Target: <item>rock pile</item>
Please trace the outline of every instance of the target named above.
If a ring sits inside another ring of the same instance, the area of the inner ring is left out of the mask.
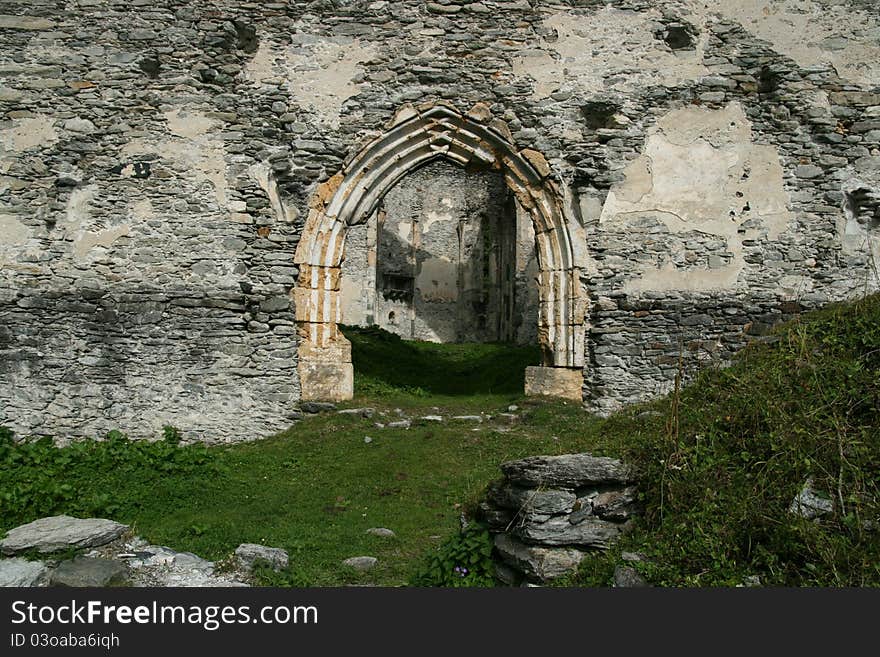
[[[631,518],[638,510],[634,470],[617,459],[582,454],[570,454],[557,456],[537,456],[502,464],[503,479],[490,486],[485,499],[480,505],[480,515],[495,535],[495,547],[501,562],[497,570],[498,579],[507,584],[542,583],[574,571],[589,550],[606,548],[628,529]]]
[[[130,586],[139,587],[190,587],[247,586],[255,564],[264,563],[277,570],[288,567],[288,554],[285,550],[253,544],[242,544],[236,550],[228,568],[220,572],[215,563],[188,552],[178,552],[165,546],[152,545],[142,538],[132,534],[129,526],[106,519],[80,519],[62,515],[39,519],[10,530],[0,544],[0,552],[6,555],[37,552],[46,556],[44,560],[30,561],[18,556],[0,559],[0,587],[60,586],[83,587]],[[72,557],[71,551],[86,550]]]

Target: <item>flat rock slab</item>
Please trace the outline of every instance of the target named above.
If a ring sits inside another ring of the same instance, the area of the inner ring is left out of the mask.
[[[527,545],[506,534],[497,534],[494,540],[496,549],[505,562],[531,579],[544,582],[576,571],[586,553],[576,549],[561,547],[551,548]],[[515,579],[501,572],[501,580],[508,584],[513,584]]]
[[[0,543],[0,553],[11,554],[34,549],[42,553],[49,553],[74,548],[84,548],[101,546],[113,541],[130,528],[126,525],[109,520],[96,518],[82,519],[62,515],[38,519],[32,522],[12,529]]]
[[[564,488],[573,489],[583,486],[610,483],[627,483],[634,480],[635,474],[632,467],[616,459],[605,457],[595,457],[589,453],[552,456],[535,456],[515,461],[506,462],[501,465],[501,470],[510,482],[527,487]]]
[[[41,561],[29,561],[18,557],[0,560],[0,587],[22,587],[45,586],[49,569]]]
[[[534,524],[527,524],[513,530],[518,537],[528,543],[535,543],[547,546],[576,546],[606,548],[617,539],[628,526],[593,518],[587,518],[577,524],[571,524],[565,517],[553,517],[545,522]]]
[[[108,559],[85,557],[80,556],[68,561],[63,562],[53,570],[50,576],[50,585],[55,586],[80,587],[102,587],[123,586],[128,583],[127,570],[120,562]]]
[[[257,544],[240,544],[235,551],[235,555],[240,564],[249,571],[252,571],[255,566],[261,562],[267,565],[277,572],[288,567],[289,561],[289,557],[288,552],[280,548],[269,547]]]

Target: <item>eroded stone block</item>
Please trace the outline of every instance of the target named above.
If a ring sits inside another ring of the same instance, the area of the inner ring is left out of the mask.
[[[582,369],[578,368],[550,367],[542,366],[531,366],[526,368],[525,379],[525,395],[530,396],[548,396],[569,399],[580,402],[583,398],[582,387],[584,382]]]

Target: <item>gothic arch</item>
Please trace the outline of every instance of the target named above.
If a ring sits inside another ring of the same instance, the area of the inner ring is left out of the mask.
[[[550,178],[551,170],[541,153],[527,149],[516,151],[505,123],[492,117],[486,106],[479,103],[465,115],[445,104],[432,104],[416,108],[405,106],[397,114],[387,129],[349,160],[340,172],[319,186],[310,203],[307,221],[294,259],[301,272],[293,292],[299,337],[299,368],[303,399],[342,400],[353,396],[353,375],[349,343],[336,327],[342,319],[339,294],[340,273],[347,227],[367,220],[384,194],[405,174],[430,161],[443,157],[463,166],[479,166],[500,171],[522,208],[530,214],[535,230],[539,277],[540,308],[538,333],[543,355],[543,366],[527,374],[526,393],[562,394],[580,400],[584,359],[584,323],[587,299],[579,281],[581,248],[571,240],[574,223],[567,219],[560,187]]]

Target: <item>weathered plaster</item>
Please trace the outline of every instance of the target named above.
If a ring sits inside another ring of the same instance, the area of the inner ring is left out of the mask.
[[[140,137],[132,140],[122,148],[122,154],[132,156],[156,153],[179,175],[194,176],[196,180],[211,183],[217,205],[221,208],[226,209],[228,197],[228,186],[226,178],[226,161],[222,138],[214,133],[219,123],[198,110],[184,110],[179,108],[167,111],[164,115],[171,137],[154,139]]]
[[[4,263],[13,261],[17,250],[22,246],[27,243],[31,235],[30,229],[13,215],[0,213],[0,262]]]
[[[337,126],[343,103],[358,93],[364,84],[355,81],[364,71],[362,64],[375,56],[377,50],[373,44],[356,39],[319,37],[311,34],[299,33],[293,36],[293,45],[283,46],[263,41],[254,56],[245,69],[244,76],[257,85],[276,84],[280,81],[287,91],[291,102],[315,114],[323,122],[330,126]]]
[[[734,287],[744,266],[742,243],[744,239],[776,240],[793,216],[789,209],[790,200],[783,183],[783,171],[774,147],[752,143],[749,121],[738,103],[732,103],[721,109],[687,108],[673,111],[659,119],[647,138],[643,153],[626,168],[624,181],[612,187],[600,216],[600,224],[638,225],[643,229],[685,233],[695,231],[725,238],[731,256],[729,264],[714,268],[684,268],[676,266],[671,258],[657,265],[647,264],[626,283],[626,292],[650,290],[709,290]],[[741,227],[748,220],[750,228]]]
[[[653,35],[653,19],[659,17],[659,12],[639,13],[624,11],[608,6],[587,17],[567,12],[553,12],[542,21],[545,27],[556,31],[558,39],[542,46],[519,53],[513,59],[513,74],[518,77],[528,76],[535,80],[533,99],[547,98],[557,89],[585,92],[624,92],[649,84],[675,85],[708,73],[702,62],[702,42],[693,50],[674,52],[662,46]]]
[[[739,22],[744,28],[770,43],[775,50],[790,57],[801,66],[806,67],[830,63],[842,78],[862,84],[877,85],[880,81],[880,22],[873,16],[846,3],[829,0],[783,0],[771,3],[766,0],[737,0],[733,2],[706,3],[701,0],[688,0],[687,7],[693,14],[704,19],[709,15],[714,14]]]
[[[55,128],[55,119],[42,115],[37,115],[32,117],[16,119],[12,120],[12,126],[0,131],[0,156],[4,153],[18,153],[37,148],[50,146],[60,138]]]

